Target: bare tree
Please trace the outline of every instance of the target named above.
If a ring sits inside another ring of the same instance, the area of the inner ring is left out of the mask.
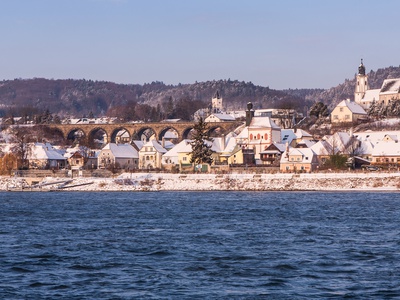
[[[29,166],[28,162],[28,158],[31,152],[31,144],[34,140],[35,137],[29,127],[19,126],[15,126],[11,128],[11,136],[12,134],[11,143],[14,145],[10,149],[12,154],[14,154],[17,160],[17,167],[20,169],[27,169]]]

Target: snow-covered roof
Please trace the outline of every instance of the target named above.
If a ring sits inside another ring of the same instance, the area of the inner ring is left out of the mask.
[[[31,147],[31,152],[29,156],[29,159],[38,160],[65,160],[66,158],[54,148],[51,144],[47,143],[36,143]]]
[[[141,151],[146,147],[150,147],[148,146],[154,147],[156,151],[160,153],[165,154],[167,151],[164,147],[155,140],[153,139],[144,144],[140,151]]]
[[[65,151],[63,155],[65,158],[69,158],[71,157],[77,152],[81,154],[83,156],[85,155],[87,151],[86,151],[85,147],[80,146],[76,146],[74,147],[65,149]]]
[[[316,143],[315,141],[311,141],[306,139],[303,139],[297,143],[297,147],[299,145],[304,145],[308,148],[309,148],[315,144]]]
[[[372,90],[367,90],[364,95],[362,99],[363,103],[364,101],[367,102],[378,101],[379,99],[380,89],[370,89]]]
[[[309,148],[289,148],[289,151],[288,156],[286,151],[282,154],[281,159],[281,163],[291,162],[300,163],[311,163],[315,154],[313,150]],[[293,156],[301,156],[301,160],[300,161],[296,160],[292,161],[289,159]]]
[[[343,100],[336,106],[339,107],[346,107],[354,114],[358,114],[367,115],[367,114],[363,108],[358,104],[355,102],[354,102],[347,100]]]
[[[306,131],[302,129],[297,129],[295,132],[295,134],[297,138],[301,138],[301,139],[305,137],[312,137],[312,135]]]
[[[187,139],[185,139],[183,140],[168,151],[162,156],[167,157],[177,157],[179,153],[188,153],[192,151],[192,148],[190,144],[191,142],[191,140]]]
[[[253,117],[249,126],[247,127],[252,128],[266,128],[281,129],[271,118],[267,117]]]
[[[397,78],[393,79],[385,79],[382,84],[380,91],[380,94],[386,95],[387,94],[395,94],[400,93],[400,78]]]
[[[372,156],[376,156],[380,157],[385,156],[399,156],[400,158],[400,143],[390,141],[386,142],[380,142],[376,144],[375,145],[372,151]]]
[[[178,138],[178,136],[176,132],[172,130],[168,130],[164,135],[164,138],[167,139],[173,139]]]
[[[123,144],[109,143],[103,147],[103,150],[108,149],[111,151],[116,158],[139,158],[138,152],[137,151],[132,145],[128,144]]]
[[[266,148],[268,150],[264,150],[260,152],[260,154],[263,153],[278,153],[276,152],[283,153],[286,149],[286,144],[282,143],[273,142],[271,145]],[[271,149],[271,147],[272,145],[276,147],[278,150]]]
[[[244,111],[230,111],[226,113],[230,115],[234,118],[237,119],[242,118],[246,116],[246,112]]]
[[[206,120],[210,121],[214,119],[218,119],[222,121],[234,121],[235,119],[232,115],[228,114],[218,113],[214,113],[207,117]]]
[[[397,140],[399,136],[400,138],[400,131],[366,131],[362,132],[358,132],[354,133],[354,136],[358,139],[364,141],[362,140],[367,140],[373,142],[371,143],[375,143],[384,140],[385,136],[390,136],[397,137]]]
[[[131,142],[138,148],[136,149],[140,149],[139,150],[143,147],[144,143],[144,142],[140,140],[135,140]]]
[[[224,150],[223,148],[223,152],[230,153],[234,152],[238,145],[237,144],[236,140],[234,136],[227,136],[226,142],[226,146]]]
[[[327,155],[331,153],[332,152],[332,148],[330,144],[326,141],[325,140],[321,140],[319,141],[310,147],[317,155]]]

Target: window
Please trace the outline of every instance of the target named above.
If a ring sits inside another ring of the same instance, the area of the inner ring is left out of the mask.
[[[333,118],[336,120],[338,120],[338,115],[334,115]]]
[[[348,119],[346,120],[350,119],[350,115],[345,115],[345,119]]]
[[[340,110],[340,112],[343,112],[343,107],[341,107]]]
[[[290,168],[289,166],[286,166],[286,169],[287,171],[291,169]]]
[[[187,161],[187,157],[183,157],[183,161]]]
[[[250,134],[250,140],[253,140],[253,134]]]
[[[257,134],[257,138],[259,141],[260,138],[260,134]]]
[[[268,140],[268,135],[266,132],[264,135],[264,139],[267,140]],[[288,136],[289,135],[285,135],[284,141],[285,140],[286,140]]]

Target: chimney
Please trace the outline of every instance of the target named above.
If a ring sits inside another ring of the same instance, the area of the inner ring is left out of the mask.
[[[251,122],[251,121],[254,116],[253,104],[250,102],[249,101],[247,105],[246,116],[246,126],[249,126]]]
[[[289,159],[289,144],[290,143],[286,142],[286,148],[285,152],[286,152],[285,158],[288,159]]]

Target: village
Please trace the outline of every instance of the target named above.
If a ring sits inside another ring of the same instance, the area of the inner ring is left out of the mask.
[[[114,178],[123,174],[142,173],[207,174],[283,174],[349,172],[398,172],[400,165],[400,130],[358,131],[356,125],[370,121],[367,112],[374,105],[387,105],[400,99],[400,78],[384,80],[381,89],[371,90],[362,60],[356,76],[357,82],[354,94],[354,100],[346,99],[340,102],[326,118],[331,129],[331,134],[317,136],[299,126],[304,118],[302,114],[290,109],[253,109],[253,104],[249,102],[243,111],[224,111],[223,99],[217,91],[211,101],[210,108],[198,111],[194,117],[196,121],[200,120],[212,125],[214,132],[210,130],[211,138],[204,142],[212,150],[211,163],[196,163],[192,161],[193,143],[190,132],[185,136],[173,130],[166,130],[162,137],[149,130],[141,133],[136,141],[126,130],[121,129],[112,137],[98,133],[91,142],[102,146],[96,148],[80,145],[82,131],[76,130],[70,133],[74,141],[70,147],[63,147],[44,141],[23,145],[26,158],[22,169],[21,160],[16,157],[9,127],[5,127],[1,134],[4,142],[0,145],[1,152],[0,165],[3,175],[14,177],[31,178],[30,185],[39,183],[45,176],[72,178],[87,177]],[[66,122],[77,127],[87,124],[106,124],[113,121],[97,118],[86,118],[84,119],[70,119]],[[240,124],[228,132],[221,133],[218,124]],[[392,128],[397,126],[400,120],[396,119],[379,120],[379,124],[390,124]],[[164,120],[173,128],[181,120]],[[335,130],[335,128],[346,128],[346,130]]]

